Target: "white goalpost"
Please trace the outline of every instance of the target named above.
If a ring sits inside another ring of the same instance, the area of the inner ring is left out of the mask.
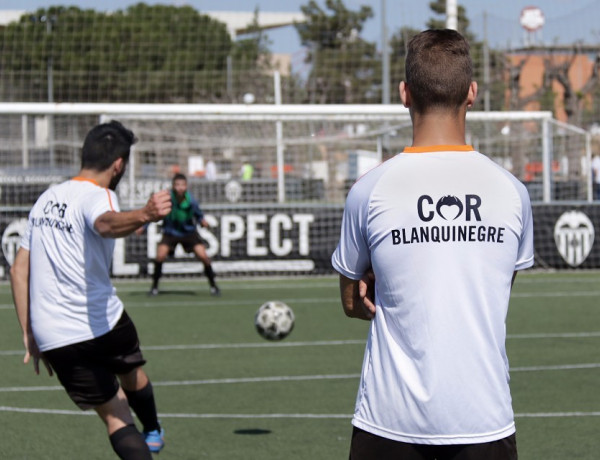
[[[246,163],[251,163],[254,172],[250,179],[255,196],[248,199],[253,202],[265,200],[281,203],[293,201],[319,201],[331,203],[342,202],[349,184],[371,166],[400,151],[412,141],[408,111],[400,105],[274,105],[158,104],[0,103],[0,140],[0,183],[34,183],[32,178],[69,176],[77,171],[79,164],[79,149],[87,129],[100,121],[117,118],[139,137],[126,185],[120,193],[124,203],[131,206],[137,205],[148,188],[148,182],[166,182],[175,170],[184,172],[200,181],[213,181],[224,186],[229,182],[246,182],[238,171]],[[556,200],[591,201],[592,195],[589,167],[591,154],[589,135],[583,130],[553,120],[550,112],[469,112],[467,118],[467,142],[511,171],[529,187],[533,201],[551,202]],[[210,161],[217,166],[218,176],[206,177],[206,164]],[[222,199],[232,201],[236,193],[234,185]],[[3,203],[20,205],[18,197]],[[276,192],[261,195],[260,188]]]
[[[330,274],[330,257],[339,236],[339,225],[346,193],[359,176],[412,144],[412,128],[408,111],[400,105],[277,105],[11,104],[0,105],[0,229],[1,235],[0,278],[4,278],[16,252],[30,207],[49,185],[67,180],[79,171],[82,141],[90,128],[103,120],[118,119],[138,136],[126,175],[117,189],[122,210],[144,205],[151,192],[170,187],[174,172],[186,173],[191,193],[199,199],[212,228],[198,228],[221,276]],[[554,239],[579,235],[583,230],[554,223],[556,213],[568,211],[592,203],[591,146],[590,133],[552,119],[550,112],[469,112],[467,116],[467,142],[515,175],[526,185],[537,211],[538,239],[536,260],[549,266],[562,266],[564,257],[573,264],[568,252],[557,256]],[[112,267],[113,276],[148,276],[161,229],[153,223],[145,236],[117,240]],[[182,275],[201,272],[203,267],[180,250],[165,265],[165,274]]]

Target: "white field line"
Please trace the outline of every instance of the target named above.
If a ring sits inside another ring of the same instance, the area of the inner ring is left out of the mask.
[[[550,297],[593,297],[597,296],[600,297],[600,291],[566,291],[544,292],[515,292],[511,293],[511,298],[530,298],[541,297],[545,298]]]
[[[161,419],[179,418],[192,419],[352,419],[352,414],[320,414],[304,413],[306,414],[294,413],[252,414],[237,414],[183,413],[158,413]],[[54,409],[32,408],[23,408],[7,406],[0,406],[0,412],[26,413],[33,414],[89,416],[95,415],[94,411],[82,411]],[[552,412],[530,413],[516,413],[514,418],[562,418],[585,417],[596,417],[600,416],[600,411],[593,412]]]
[[[269,342],[247,343],[204,344],[178,344],[170,345],[142,346],[143,351],[167,351],[225,349],[273,348],[299,347],[322,346],[357,345],[364,345],[367,339],[361,340],[344,340],[322,341],[300,342]],[[600,331],[595,331],[591,332],[571,333],[554,333],[508,334],[506,339],[549,339],[572,338],[595,338],[600,337]],[[24,354],[24,350],[0,350],[0,356],[5,356],[20,355]]]
[[[519,334],[507,334],[507,339],[544,339],[567,338],[589,338],[600,337],[600,331],[596,331],[592,332],[585,332],[563,333],[541,333]]]
[[[199,300],[189,300],[173,302],[168,304],[159,301],[160,297],[145,301],[126,301],[126,308],[150,307],[155,308],[171,308],[181,306],[214,306],[218,305],[235,306],[253,305],[257,302],[253,299],[243,300],[236,300],[214,299],[208,298],[201,294]],[[339,296],[335,289],[337,285],[316,283],[298,283],[287,285],[276,286],[277,290],[296,290],[303,287],[331,289],[331,296],[321,295],[318,299],[302,298],[285,299],[286,302],[296,304],[313,304],[327,302],[339,302]],[[512,292],[511,298],[533,298],[538,297],[545,298],[554,297],[558,298],[571,297],[600,297],[600,290],[588,290],[584,291],[520,292]],[[225,291],[230,290],[234,291],[247,290],[272,289],[274,284],[233,284],[222,289]],[[164,287],[165,296],[168,292],[190,292],[199,289],[204,289],[204,285],[200,286],[193,285],[187,286]],[[145,292],[145,289],[138,286],[121,286],[117,285],[117,292]],[[14,310],[13,303],[0,304],[0,310]]]
[[[600,363],[580,363],[582,364],[562,365],[536,366],[529,366],[509,368],[511,373],[516,372],[548,371],[561,370],[568,370],[589,369],[593,369],[600,368]]]
[[[364,345],[367,340],[344,340],[322,341],[300,342],[282,342],[236,343],[214,344],[185,344],[146,346],[142,346],[143,351],[166,351],[226,349],[272,348],[300,347],[321,346],[358,345]],[[544,339],[577,338],[593,338],[600,337],[600,331],[595,331],[591,332],[571,333],[556,333],[508,334],[506,339]],[[20,355],[24,354],[24,350],[0,350],[0,356],[5,356]]]
[[[271,290],[275,289],[279,291],[305,289],[303,288],[318,289],[339,289],[339,285],[337,279],[334,281],[324,282],[319,280],[313,281],[286,283],[281,283],[276,280],[272,282],[261,282],[251,283],[223,281],[218,284],[224,292],[231,291],[254,290]],[[192,291],[205,292],[208,288],[205,279],[201,278],[196,282],[190,282],[186,284],[170,284],[167,282],[160,285],[165,292],[188,292]],[[145,281],[143,285],[123,285],[115,284],[118,293],[145,293],[149,290],[150,281]]]
[[[208,298],[208,294],[197,300],[174,301],[172,300],[168,303],[160,302],[160,296],[156,299],[151,301],[135,302],[129,301],[125,302],[125,309],[136,308],[161,308],[170,309],[180,307],[213,307],[218,308],[224,306],[245,306],[249,305],[260,306],[255,299],[239,300],[229,300]],[[336,303],[341,305],[339,296],[321,296],[318,298],[285,298],[279,299],[293,305],[306,304],[315,304]],[[0,310],[14,310],[13,304],[0,304]]]
[[[124,304],[127,309],[132,308],[166,308],[187,307],[192,306],[197,307],[244,306],[257,304],[255,299],[240,300],[229,300],[208,298],[208,294],[205,296],[200,296],[198,300],[189,300],[165,303],[160,302],[160,296],[152,300],[138,302],[132,301],[128,301]],[[545,298],[600,297],[600,291],[575,291],[533,292],[513,292],[510,298]],[[307,304],[340,303],[339,295],[333,294],[329,296],[319,296],[319,298],[288,298],[282,299],[287,303],[299,305],[302,304]],[[7,310],[14,311],[14,304],[0,304],[0,310]],[[181,291],[189,291],[189,289],[181,289]]]
[[[153,386],[173,387],[184,386],[215,385],[252,383],[280,382],[303,381],[332,380],[346,380],[359,379],[360,374],[353,373],[351,374],[334,374],[312,375],[286,376],[276,376],[254,377],[213,379],[189,380],[159,381],[153,381]],[[513,373],[518,372],[560,371],[569,370],[592,369],[600,368],[600,363],[583,363],[579,364],[544,366],[514,367],[509,370]],[[57,385],[55,386],[26,386],[0,387],[0,393],[36,392],[45,391],[57,391],[63,388]]]
[[[283,348],[296,347],[327,346],[352,345],[358,344],[362,345],[366,344],[365,340],[334,340],[332,341],[291,342],[274,342],[240,343],[208,344],[167,345],[149,346],[142,346],[143,351],[199,350],[224,349],[237,349],[260,348]],[[4,351],[0,351],[0,356],[7,355],[24,355],[24,350],[8,350]]]

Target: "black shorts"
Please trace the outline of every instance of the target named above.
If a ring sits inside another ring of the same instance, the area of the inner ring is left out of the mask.
[[[125,311],[115,326],[109,333],[96,338],[44,352],[44,356],[48,359],[59,380],[72,400],[83,410],[95,407],[105,403],[116,395],[119,385],[116,375],[125,374],[145,364],[140,348],[136,329],[133,323]]]
[[[351,440],[350,460],[369,460],[373,459],[382,460],[481,460],[518,460],[515,434],[499,440],[480,444],[444,445],[429,445],[405,443],[384,438],[354,427]]]
[[[181,244],[184,250],[188,253],[193,252],[194,247],[198,245],[202,245],[206,246],[206,241],[200,237],[198,233],[194,232],[184,236],[179,237],[167,234],[163,234],[162,238],[159,244],[163,245],[167,245],[169,248],[169,253],[173,252],[178,244]]]

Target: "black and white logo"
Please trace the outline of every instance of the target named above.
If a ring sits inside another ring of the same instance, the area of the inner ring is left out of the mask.
[[[563,213],[558,219],[554,227],[554,237],[557,248],[563,259],[572,267],[576,267],[582,264],[590,253],[593,245],[595,234],[594,227],[591,221],[587,215],[579,211],[574,210]]]
[[[444,220],[449,221],[453,221],[460,217],[464,213],[464,217],[466,221],[476,220],[481,221],[479,209],[481,205],[481,199],[478,195],[470,194],[466,194],[462,200],[456,196],[450,195],[443,196],[436,201],[430,195],[424,195],[420,196],[417,202],[417,211],[420,219],[425,222],[429,222],[434,218],[436,214]]]
[[[12,221],[5,229],[2,235],[1,243],[4,256],[9,265],[12,265],[14,261],[16,253],[19,247],[21,237],[25,232],[27,225],[27,219],[17,219],[19,220]]]
[[[234,180],[230,180],[225,186],[225,195],[228,201],[232,203],[238,202],[242,195],[242,187],[240,183]]]

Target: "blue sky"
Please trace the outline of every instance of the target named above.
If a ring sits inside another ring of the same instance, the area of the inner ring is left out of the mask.
[[[526,34],[519,24],[520,11],[525,7],[533,5],[542,9],[546,19],[546,25],[536,37],[539,42],[569,44],[577,40],[581,40],[589,44],[600,44],[600,1],[584,0],[459,0],[459,4],[465,7],[471,22],[471,29],[479,38],[483,37],[484,12],[487,13],[488,40],[494,45],[517,47],[521,45]],[[178,5],[190,5],[200,11],[217,10],[252,11],[257,7],[262,11],[282,11],[299,12],[301,4],[306,4],[308,0],[218,0],[158,1],[146,0],[148,4],[158,3]],[[428,6],[430,0],[386,0],[386,20],[389,34],[406,25],[416,28],[423,28],[431,13]],[[0,0],[0,9],[33,10],[51,5],[73,5],[100,10],[111,10],[122,9],[139,1],[95,0],[59,0],[50,2],[38,0]],[[369,40],[381,43],[381,0],[344,0],[345,5],[351,9],[358,9],[359,5],[368,4],[373,8],[375,15],[366,25],[362,35]],[[272,49],[277,52],[294,52],[301,48],[294,28],[288,27],[276,32],[270,32],[269,36],[273,42]],[[323,6],[325,0],[317,0]]]

